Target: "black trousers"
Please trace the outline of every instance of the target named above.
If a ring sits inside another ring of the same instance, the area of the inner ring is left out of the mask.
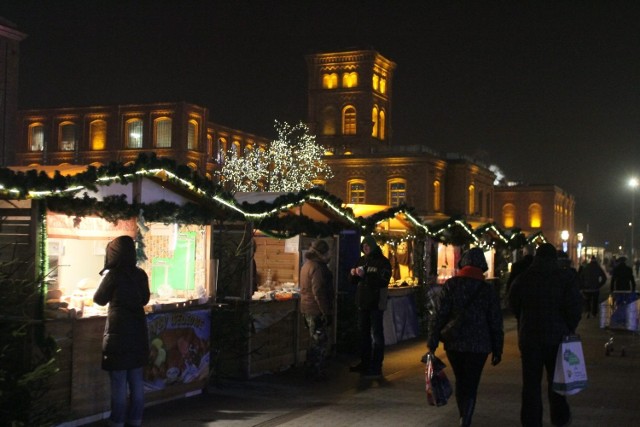
[[[446,353],[454,373],[455,379],[455,395],[459,410],[467,406],[469,400],[475,400],[483,368],[489,353],[481,353],[463,352],[448,350]]]
[[[599,291],[583,291],[583,295],[585,299],[585,311],[595,317],[598,313],[599,299]]]
[[[555,426],[565,425],[571,417],[570,408],[565,396],[555,393],[552,389],[552,385],[558,348],[560,344],[548,346],[521,346],[522,375],[523,383],[522,389],[521,420],[522,426],[529,427],[541,427],[543,414],[542,391],[541,387],[543,370],[546,370],[547,392],[549,402],[551,423]]]
[[[384,356],[385,341],[384,338],[383,321],[384,311],[375,309],[369,310],[360,309],[358,312],[358,322],[360,334],[361,362],[370,373],[381,373]]]

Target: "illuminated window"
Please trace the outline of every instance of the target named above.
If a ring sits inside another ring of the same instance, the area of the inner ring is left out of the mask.
[[[143,121],[139,119],[132,119],[126,122],[125,127],[126,148],[137,149],[142,148],[143,144]]]
[[[377,137],[378,135],[378,109],[375,105],[372,110],[372,137]]]
[[[384,94],[385,92],[386,94],[386,79],[382,78],[380,78],[380,93]]]
[[[389,182],[388,187],[388,198],[390,206],[398,206],[406,203],[406,180],[394,180]]]
[[[190,120],[188,123],[188,127],[187,148],[189,150],[197,150],[198,132],[198,124],[196,120]]]
[[[207,154],[208,156],[212,156],[215,151],[213,140],[213,136],[211,134],[207,134]]]
[[[326,190],[326,181],[322,180],[313,180],[312,182],[313,188],[319,189],[322,190]]]
[[[107,126],[106,122],[103,120],[96,120],[90,123],[90,142],[92,150],[103,150],[106,148]]]
[[[240,142],[238,141],[234,141],[232,146],[233,152],[233,153],[236,157],[240,157],[241,152],[240,147]]]
[[[41,123],[36,123],[29,126],[29,146],[31,151],[43,151],[44,147],[44,127]]]
[[[329,107],[324,108],[322,112],[322,135],[335,135],[337,126],[336,125],[336,116],[337,116],[335,108],[331,106],[327,106]]]
[[[475,214],[475,186],[471,184],[468,188],[468,214],[472,215]]]
[[[378,91],[379,89],[379,77],[377,74],[373,74],[372,81],[372,86],[375,91]]]
[[[247,143],[245,146],[244,153],[246,154],[252,152],[254,148],[252,144],[251,143]]]
[[[441,211],[441,185],[439,181],[434,181],[433,186],[433,201],[434,211],[438,212]]]
[[[365,203],[366,192],[366,188],[365,181],[359,180],[355,180],[348,183],[348,199],[350,203],[355,204],[361,204]]]
[[[348,73],[344,73],[342,77],[342,86],[348,88],[356,87],[358,83],[358,77],[357,72],[350,72]]]
[[[343,135],[356,135],[356,111],[355,107],[351,106],[346,106],[343,111]]]
[[[62,151],[71,151],[75,150],[77,140],[76,139],[76,124],[69,122],[62,122],[59,126],[59,149]]]
[[[337,88],[338,78],[337,74],[336,73],[333,73],[329,74],[324,74],[322,78],[322,87],[326,89],[333,89]]]
[[[516,208],[513,204],[507,203],[502,208],[502,223],[505,228],[513,228],[515,225]]]
[[[378,124],[379,122],[379,132],[378,130],[379,135],[379,139],[384,140],[385,138],[385,124],[386,116],[384,110],[380,110]]]
[[[172,120],[167,117],[162,117],[154,120],[154,128],[155,146],[158,148],[170,148],[172,144],[171,145],[172,135]]]
[[[534,203],[529,206],[529,223],[531,228],[540,228],[542,224],[542,205]]]
[[[217,158],[219,163],[223,163],[226,157],[227,153],[227,142],[225,138],[219,138],[218,141],[218,147]]]

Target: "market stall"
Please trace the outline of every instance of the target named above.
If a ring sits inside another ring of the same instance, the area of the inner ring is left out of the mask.
[[[332,200],[326,198],[267,193],[245,193],[236,195],[237,202],[251,213],[251,206],[262,206],[262,211],[271,212],[270,216],[248,215],[253,221],[227,225],[215,240],[216,258],[221,261],[216,289],[217,305],[213,313],[214,323],[225,323],[225,329],[213,331],[213,345],[218,354],[215,366],[216,376],[248,378],[270,372],[277,372],[304,362],[309,342],[308,333],[299,309],[299,276],[305,253],[315,236],[320,236],[329,244],[333,258],[328,267],[334,274],[334,287],[337,282],[336,268],[339,249],[336,234],[346,220],[347,212],[328,207]],[[329,341],[335,344],[335,326]]]
[[[139,265],[148,274],[151,293],[150,302],[145,308],[149,330],[150,356],[145,371],[145,399],[147,403],[200,393],[207,382],[209,374],[211,311],[209,303],[214,273],[211,269],[211,229],[210,225],[146,221],[143,206],[154,218],[153,207],[159,202],[163,211],[191,203],[196,197],[170,183],[164,171],[161,178],[154,175],[133,177],[125,182],[121,178],[71,193],[69,197],[61,197],[59,193],[42,199],[30,220],[33,224],[32,249],[45,276],[44,309],[46,331],[55,338],[60,348],[57,358],[60,370],[50,394],[75,422],[83,423],[106,418],[110,407],[110,393],[108,376],[101,368],[101,348],[107,308],[93,304],[93,294],[98,287],[107,243],[116,236],[127,235],[136,240]]]

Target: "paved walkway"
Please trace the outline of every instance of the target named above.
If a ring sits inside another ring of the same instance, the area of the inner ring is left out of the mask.
[[[457,425],[457,411],[454,401],[440,408],[428,406],[425,395],[423,366],[419,361],[426,347],[422,339],[388,346],[384,366],[384,379],[379,381],[365,381],[347,370],[353,360],[340,355],[331,362],[332,380],[324,382],[310,382],[305,380],[301,369],[295,368],[277,374],[267,375],[247,381],[223,381],[211,386],[205,394],[148,407],[145,412],[145,425],[154,427],[251,426],[315,426],[452,426]],[[628,331],[611,331],[599,328],[598,319],[583,318],[578,330],[582,337],[589,379],[589,389],[569,398],[573,413],[573,427],[637,426],[640,413],[640,337]],[[487,364],[482,378],[473,426],[519,426],[520,386],[520,366],[516,340],[515,321],[508,313],[505,318],[505,351],[502,363],[496,367]],[[604,343],[614,335],[614,353],[605,357]],[[548,406],[545,401],[545,426],[550,426],[548,419]],[[622,346],[626,347],[626,357],[620,356]],[[453,375],[449,367],[447,373],[453,380]]]

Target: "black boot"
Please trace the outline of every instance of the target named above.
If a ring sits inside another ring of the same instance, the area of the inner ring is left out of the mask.
[[[460,426],[467,427],[471,426],[471,422],[473,414],[475,407],[475,397],[467,399],[463,408],[463,413],[460,419]]]

